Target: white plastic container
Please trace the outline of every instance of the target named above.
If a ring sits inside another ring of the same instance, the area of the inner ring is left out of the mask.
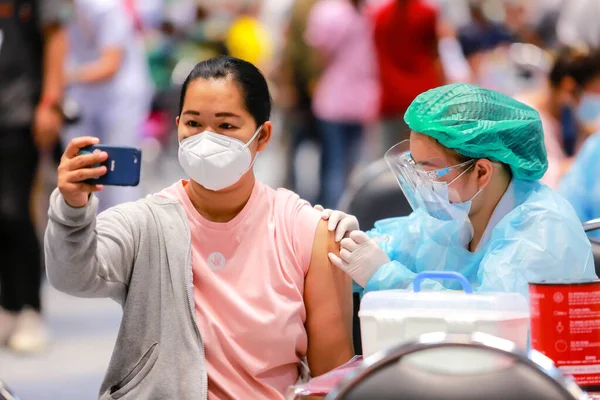
[[[526,298],[518,293],[473,293],[467,281],[461,275],[464,291],[430,291],[418,292],[399,290],[368,292],[362,299],[359,312],[363,351],[364,355],[368,356],[381,350],[415,339],[423,334],[432,332],[463,333],[482,332],[512,341],[525,350],[527,345],[529,322],[529,306]],[[439,273],[431,274],[423,273],[425,277],[441,277]],[[443,279],[454,279],[453,274],[448,274]],[[418,291],[418,286],[415,280],[415,287]]]

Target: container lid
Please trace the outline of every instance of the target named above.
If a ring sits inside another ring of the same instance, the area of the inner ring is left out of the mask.
[[[384,290],[369,292],[364,295],[360,307],[361,313],[367,311],[396,310],[421,310],[425,311],[436,309],[461,311],[462,310],[505,312],[529,314],[529,305],[527,300],[523,295],[516,293],[466,293],[462,291],[429,291],[417,292],[402,290]]]
[[[596,278],[597,279],[589,279],[571,280],[565,279],[549,280],[545,280],[529,282],[529,285],[559,285],[564,286],[575,285],[600,284],[600,279]]]

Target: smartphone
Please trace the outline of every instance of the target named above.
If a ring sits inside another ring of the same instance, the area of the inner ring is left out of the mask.
[[[84,182],[92,184],[119,186],[138,186],[140,179],[142,153],[140,149],[132,147],[128,147],[101,145],[93,145],[85,147],[80,150],[79,155],[91,154],[95,151],[103,151],[107,153],[108,157],[106,161],[102,163],[91,166],[96,167],[103,165],[107,166],[107,173],[96,179],[90,179]]]

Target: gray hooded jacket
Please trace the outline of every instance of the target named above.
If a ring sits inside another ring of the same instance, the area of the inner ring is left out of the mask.
[[[163,400],[168,399],[195,400],[207,398],[207,377],[204,348],[195,318],[191,262],[191,235],[185,212],[178,202],[153,196],[109,209],[96,217],[98,199],[92,196],[87,206],[79,209],[69,207],[56,189],[50,197],[49,221],[45,236],[45,251],[47,272],[50,283],[60,291],[80,297],[110,297],[122,305],[123,317],[111,361],[100,390],[100,400]]]

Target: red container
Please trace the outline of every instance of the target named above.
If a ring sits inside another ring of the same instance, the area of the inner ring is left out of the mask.
[[[551,282],[529,283],[531,314],[531,344],[532,348],[548,356],[565,374],[573,376],[577,384],[589,390],[597,390],[600,386],[600,280],[580,282]]]

